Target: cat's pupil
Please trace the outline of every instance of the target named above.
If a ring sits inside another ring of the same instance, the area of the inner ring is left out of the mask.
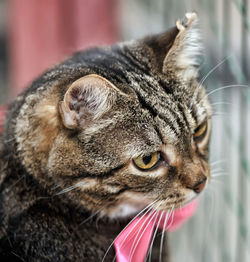
[[[150,163],[152,159],[152,155],[148,155],[150,156],[144,156],[143,159],[142,159],[144,164],[147,165]]]

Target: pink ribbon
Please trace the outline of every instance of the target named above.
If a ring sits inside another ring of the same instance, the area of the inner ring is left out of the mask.
[[[154,229],[156,225],[161,228],[169,231],[173,231],[177,229],[186,221],[193,215],[197,207],[197,199],[189,204],[181,208],[176,210],[169,216],[170,212],[164,212],[158,213],[154,212],[144,216],[134,219],[119,235],[114,242],[116,252],[117,262],[144,262],[153,234]]]

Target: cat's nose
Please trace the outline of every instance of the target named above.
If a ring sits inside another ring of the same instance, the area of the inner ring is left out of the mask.
[[[194,185],[192,186],[188,186],[188,188],[194,190],[196,194],[197,193],[200,193],[204,188],[205,187],[207,178],[206,177],[204,178],[198,182]]]

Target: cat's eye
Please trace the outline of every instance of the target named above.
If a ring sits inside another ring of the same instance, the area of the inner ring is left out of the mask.
[[[160,159],[160,154],[159,152],[155,152],[148,155],[140,156],[132,160],[134,161],[135,166],[142,170],[147,170],[152,168],[157,164]]]
[[[205,122],[204,122],[195,129],[194,138],[194,139],[198,141],[205,137],[205,136],[207,132],[207,126],[208,124],[206,120]]]

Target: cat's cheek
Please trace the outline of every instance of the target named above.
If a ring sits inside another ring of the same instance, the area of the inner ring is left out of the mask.
[[[106,209],[102,211],[102,215],[107,216],[112,219],[129,217],[137,213],[154,201],[143,193],[135,192],[124,192],[120,197],[120,199],[116,205],[113,205]]]

